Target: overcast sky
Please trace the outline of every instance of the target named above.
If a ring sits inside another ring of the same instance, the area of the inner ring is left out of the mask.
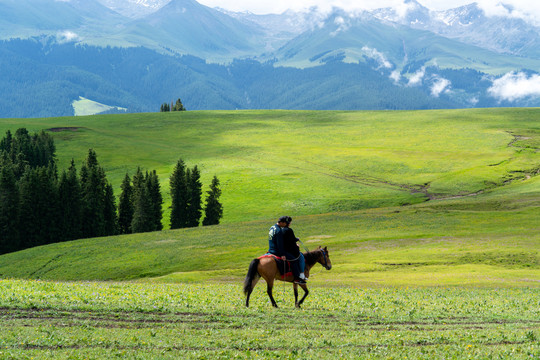
[[[259,14],[276,13],[281,13],[288,9],[299,10],[317,6],[324,10],[327,10],[334,6],[347,9],[369,9],[385,7],[399,7],[403,8],[403,0],[199,0],[200,3],[212,7],[220,7],[234,11],[248,11]],[[527,17],[534,20],[540,19],[540,1],[536,0],[476,0],[476,1],[489,15],[498,14],[508,14],[508,10],[498,4],[502,2],[514,6],[512,15],[518,17]],[[418,2],[430,9],[435,10],[443,10],[457,7],[475,2],[475,0],[420,0]]]

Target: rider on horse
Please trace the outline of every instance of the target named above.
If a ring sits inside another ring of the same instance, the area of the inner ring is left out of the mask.
[[[289,261],[294,278],[294,282],[298,284],[306,284],[306,279],[304,273],[304,259],[296,243],[299,239],[295,237],[293,230],[289,226],[292,220],[292,218],[288,216],[282,216],[275,225],[272,226],[269,231],[269,248],[268,253],[278,256],[285,260]]]

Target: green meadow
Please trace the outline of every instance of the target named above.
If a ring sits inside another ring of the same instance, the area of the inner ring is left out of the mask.
[[[31,131],[48,130],[54,135],[60,168],[66,168],[73,157],[79,168],[89,148],[94,148],[118,197],[125,172],[134,173],[137,167],[158,172],[164,197],[164,226],[168,228],[168,177],[180,156],[189,166],[200,165],[205,190],[215,174],[221,182],[224,217],[221,225],[74,241],[34,248],[0,256],[0,325],[11,330],[0,338],[0,358],[97,358],[117,356],[131,358],[405,358],[540,358],[540,140],[540,109],[476,109],[464,110],[352,112],[322,111],[216,111],[136,114],[36,119],[0,119],[0,132],[25,127]],[[254,290],[251,308],[245,309],[240,285],[251,260],[267,251],[267,230],[283,213],[293,217],[293,228],[308,250],[327,245],[334,268],[328,272],[316,264],[308,284],[311,291],[301,310],[295,310],[291,284],[276,283],[275,292],[280,310],[271,309],[263,280]]]
[[[448,288],[424,289],[314,288],[305,309],[295,310],[289,286],[275,290],[276,300],[283,308],[274,310],[263,297],[255,297],[250,309],[245,308],[239,294],[241,286],[232,284],[146,284],[99,282],[59,282],[0,280],[0,325],[3,330],[0,339],[0,359],[101,359],[106,358],[149,359],[428,359],[536,359],[540,356],[539,289],[468,289]]]
[[[538,172],[539,109],[483,109],[477,110],[456,110],[375,112],[273,111],[216,111],[138,114],[15,120],[7,119],[0,120],[0,133],[23,126],[32,131],[53,128],[60,167],[66,168],[73,157],[80,168],[89,148],[93,148],[119,194],[121,180],[127,171],[132,175],[138,166],[150,170],[157,170],[165,197],[164,209],[168,209],[168,177],[180,156],[189,165],[198,164],[202,169],[203,181],[206,187],[214,174],[223,182],[224,223],[272,219],[282,213],[301,215],[415,204],[430,199],[442,199],[458,195],[467,195],[494,188],[514,179],[522,179]],[[168,225],[168,214],[165,210],[164,225]]]

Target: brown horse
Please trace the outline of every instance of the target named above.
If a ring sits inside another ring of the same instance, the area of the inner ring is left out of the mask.
[[[267,284],[267,293],[274,307],[278,307],[276,302],[273,297],[272,292],[274,280],[279,280],[293,283],[294,277],[290,274],[283,276],[280,273],[275,259],[269,255],[252,260],[250,264],[244,283],[244,292],[246,295],[246,307],[249,307],[249,302],[250,296],[257,282],[263,277]],[[330,270],[332,266],[327,248],[322,249],[320,246],[317,250],[311,251],[303,254],[305,258],[305,275],[309,277],[309,271],[316,263],[320,263],[325,269]],[[295,306],[299,308],[309,293],[306,284],[300,284],[300,286],[305,292],[303,297],[298,302],[298,284],[294,283],[293,287],[295,298]]]

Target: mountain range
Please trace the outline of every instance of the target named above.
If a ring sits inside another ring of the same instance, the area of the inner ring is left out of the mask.
[[[305,72],[317,77],[306,81],[326,85],[326,93],[315,93],[311,87],[309,99],[299,90],[293,99],[282,98],[276,106],[283,108],[315,108],[313,98],[323,98],[333,91],[332,100],[324,103],[330,109],[503,106],[540,106],[540,28],[522,19],[509,16],[488,16],[476,3],[443,11],[431,11],[414,0],[405,0],[406,12],[385,8],[369,11],[347,11],[337,8],[324,13],[315,8],[308,11],[263,15],[210,8],[192,0],[0,0],[0,60],[7,64],[4,69],[17,67],[15,73],[0,72],[0,88],[19,87],[13,93],[30,94],[46,103],[50,86],[62,83],[70,89],[68,103],[95,92],[93,100],[106,99],[108,105],[135,111],[154,111],[160,105],[145,103],[141,92],[105,77],[106,70],[92,66],[79,57],[82,49],[105,59],[93,59],[105,67],[120,66],[109,58],[121,48],[131,66],[147,70],[146,79],[168,85],[171,69],[158,69],[146,58],[130,58],[141,52],[129,49],[144,48],[153,53],[152,58],[164,63],[174,63],[197,75],[197,84],[228,93],[218,94],[219,101],[192,99],[192,104],[184,103],[189,109],[240,108],[268,107],[253,100],[260,92],[272,97],[272,91],[265,91],[278,82],[288,87],[301,88],[303,84],[289,84],[290,78],[277,79],[267,75],[302,77]],[[353,87],[360,94],[382,94],[389,89],[400,98],[413,90],[422,94],[422,101],[397,106],[376,104],[367,96],[365,101],[351,101],[351,96],[339,96],[351,92],[351,77],[359,80]],[[193,83],[183,80],[183,86],[166,85],[162,94],[164,102],[178,97],[193,98],[186,91],[198,93]],[[241,76],[243,82],[229,74],[235,62],[250,65],[250,76]],[[5,100],[0,109],[0,116],[35,116],[34,112],[14,111]],[[97,88],[117,88],[118,98],[88,90],[87,79]],[[34,72],[49,72],[29,81],[18,72],[29,71],[24,66],[32,66]],[[75,87],[67,70],[82,74]],[[342,72],[344,68],[362,73],[353,75]],[[61,50],[66,58],[49,56]],[[512,95],[509,90],[517,85],[521,91]],[[62,115],[74,111],[62,105]],[[196,57],[201,61],[186,61],[186,56]],[[56,111],[38,114],[47,116],[58,115]],[[230,96],[235,93],[239,96],[233,101]],[[56,75],[51,81],[52,68]]]

